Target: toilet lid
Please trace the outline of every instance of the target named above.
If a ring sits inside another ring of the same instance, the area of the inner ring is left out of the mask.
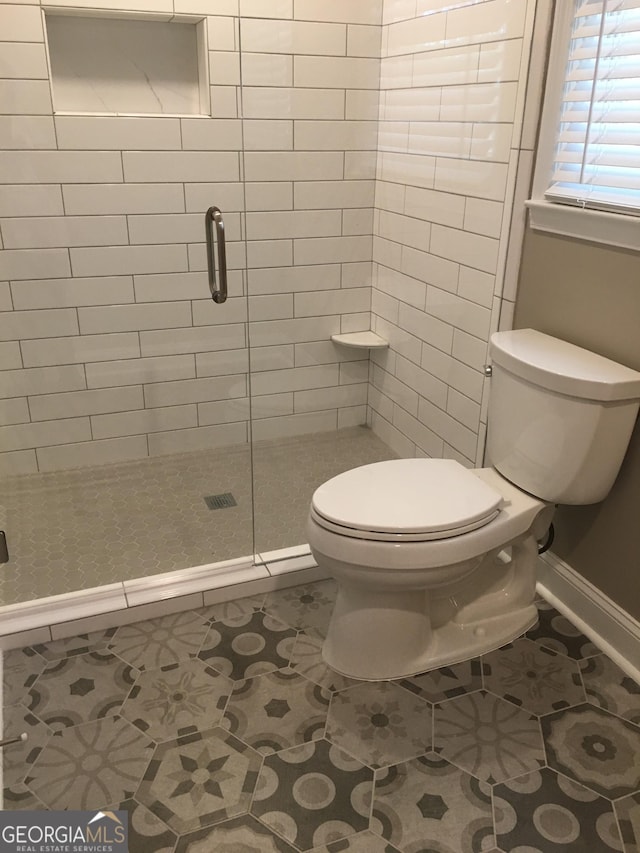
[[[316,514],[338,525],[356,530],[396,534],[428,534],[427,538],[437,538],[433,535],[440,533],[443,537],[481,526],[494,518],[503,499],[499,493],[454,460],[411,458],[374,463],[350,470],[331,479],[317,489],[312,497],[312,506]]]

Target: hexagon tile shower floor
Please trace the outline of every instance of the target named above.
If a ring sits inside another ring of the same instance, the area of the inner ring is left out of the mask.
[[[356,427],[325,434],[315,434],[255,443],[253,450],[253,508],[250,448],[245,445],[133,461],[125,463],[3,479],[2,502],[7,509],[10,562],[0,570],[0,604],[9,604],[250,555],[254,553],[252,510],[255,506],[255,546],[261,552],[306,543],[304,527],[311,496],[318,484],[350,467],[393,457],[392,451],[367,428]],[[230,492],[237,503],[221,512],[211,512],[204,498]]]

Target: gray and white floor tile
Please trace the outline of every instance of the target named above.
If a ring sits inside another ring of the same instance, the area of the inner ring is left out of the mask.
[[[183,834],[246,812],[250,804],[261,759],[259,754],[220,727],[208,731],[193,733],[161,744],[157,747],[137,791],[136,799],[177,833]]]
[[[33,649],[48,661],[79,655],[106,648],[117,630],[116,627],[94,632],[48,642],[49,643],[35,645]]]
[[[138,671],[117,656],[107,651],[102,650],[81,655],[67,657],[52,661],[48,664],[29,691],[29,709],[54,730],[79,725],[88,721],[118,714],[125,699],[134,684]]]
[[[59,810],[70,809],[89,810],[115,804],[133,796],[151,759],[154,744],[124,718],[108,718],[66,728],[50,738],[36,759],[25,779],[27,786],[49,809]]]
[[[181,664],[175,663],[156,669],[150,669],[140,674],[122,707],[120,714],[155,741],[164,741],[194,730],[211,729],[220,723],[234,683],[198,659],[189,659]]]
[[[394,764],[426,753],[432,749],[432,714],[430,706],[422,699],[413,695],[397,684],[390,682],[361,683],[333,696],[327,724],[327,736],[334,742],[373,768]]]
[[[26,741],[9,744],[3,749],[3,785],[11,786],[23,780],[27,770],[34,762],[54,732],[45,723],[24,706],[19,704],[5,707],[3,711],[3,738],[16,738],[24,734],[28,735]]]
[[[197,613],[186,611],[160,617],[133,624],[121,626],[109,644],[109,649],[133,666],[140,670],[157,668],[186,660],[195,655],[201,646],[208,629],[207,624]]]
[[[239,680],[283,668],[288,665],[297,631],[289,625],[263,612],[253,611],[242,616],[219,620],[210,625],[198,657],[214,668],[233,680]]]
[[[213,853],[213,851],[238,851],[238,853],[296,853],[296,849],[275,834],[251,815],[246,814],[239,817],[183,835],[178,842],[175,853]]]
[[[434,749],[438,754],[482,780],[495,783],[543,766],[545,761],[544,748],[538,719],[533,715],[490,693],[482,691],[459,697],[437,705],[434,711]]]
[[[46,659],[33,648],[28,648],[11,650],[3,653],[3,704],[7,706],[21,702],[28,702],[28,691],[46,666]]]
[[[562,853],[640,853],[640,687],[557,612],[540,601],[541,625],[507,646],[477,659],[394,682],[360,682],[334,674],[322,661],[321,646],[335,592],[333,583],[321,582],[7,653],[5,657],[5,735],[27,732],[29,740],[4,749],[5,808],[18,810],[120,808],[129,811],[131,853],[346,853]]]
[[[625,718],[636,724],[640,724],[640,686],[624,672],[609,658],[605,655],[601,654],[580,662],[581,675],[585,688],[587,697],[590,702],[612,713]]]
[[[432,703],[436,703],[440,701],[477,690],[482,689],[484,666],[480,659],[474,659],[460,663],[444,667],[401,680],[399,684]]]
[[[585,704],[568,710],[555,713],[542,718],[542,724],[549,766],[605,796],[615,800],[640,790],[640,727],[589,704]]]
[[[262,609],[264,603],[265,595],[257,595],[218,603],[201,608],[197,611],[206,621],[210,623],[222,620],[232,620],[243,617],[254,612]]]
[[[302,851],[345,838],[368,828],[373,784],[373,771],[349,754],[327,740],[321,740],[291,748],[266,757],[258,781],[251,810],[262,822]]]
[[[491,804],[491,787],[432,752],[407,762],[376,771],[375,792],[371,828],[403,851],[433,850],[478,851],[490,848],[494,843],[494,834]]]
[[[290,667],[310,680],[332,692],[340,691],[350,686],[354,686],[360,683],[359,681],[340,674],[336,672],[324,663],[322,656],[322,641],[309,636],[303,631],[298,634],[293,645]]]
[[[527,632],[526,636],[542,646],[577,660],[599,654],[599,649],[564,616],[547,602],[541,600],[536,602],[539,620],[537,625]]]
[[[614,802],[614,808],[617,815],[624,848],[624,853],[640,853],[640,791]]]
[[[326,635],[328,624],[335,601],[337,587],[333,580],[327,580],[321,582],[279,590],[267,595],[264,604],[264,611],[296,628],[301,629],[309,636],[323,639]]]
[[[398,853],[398,848],[394,847],[387,841],[380,836],[375,834],[369,830],[365,830],[343,839],[333,842],[318,848],[314,848],[310,853]]]
[[[130,799],[118,804],[117,809],[127,811],[129,817],[128,822],[128,844],[130,852],[141,853],[173,853],[176,843],[176,834],[169,829],[165,823],[158,818],[144,806],[132,799]]]
[[[331,693],[320,686],[289,670],[279,670],[236,683],[226,709],[224,725],[234,734],[263,754],[267,754],[323,737]]]
[[[577,663],[561,654],[556,653],[525,638],[520,638],[512,643],[483,657],[484,670],[484,682],[486,689],[512,702],[533,714],[540,715],[571,706],[585,701],[585,693]]]
[[[494,804],[497,844],[506,851],[518,850],[563,851],[574,853],[621,851],[618,828],[611,802],[588,788],[547,767],[494,786]]]

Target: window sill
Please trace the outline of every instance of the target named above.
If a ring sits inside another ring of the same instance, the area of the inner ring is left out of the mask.
[[[535,230],[546,231],[565,236],[632,250],[640,251],[640,217],[593,210],[585,210],[581,208],[562,205],[541,200],[529,200],[524,203],[529,210],[531,227]]]

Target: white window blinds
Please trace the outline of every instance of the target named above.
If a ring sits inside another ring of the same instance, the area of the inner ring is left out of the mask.
[[[640,215],[640,0],[575,0],[575,9],[566,66],[551,184],[544,196],[551,201],[630,214]]]

